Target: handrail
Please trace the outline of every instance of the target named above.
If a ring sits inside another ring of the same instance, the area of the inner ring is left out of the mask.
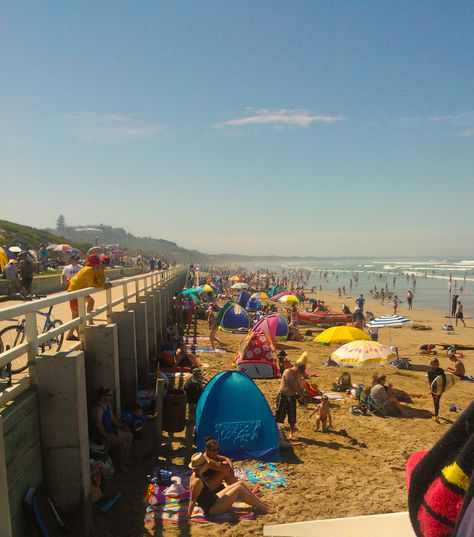
[[[110,287],[115,288],[122,287],[122,295],[118,298],[113,299],[111,289],[106,292],[106,302],[90,313],[86,313],[85,302],[85,297],[103,291],[103,289],[95,288],[89,288],[76,291],[59,293],[47,298],[37,300],[16,306],[0,309],[0,321],[11,320],[23,315],[25,316],[25,341],[21,344],[14,347],[0,354],[0,368],[5,366],[14,359],[28,353],[29,370],[29,376],[23,378],[0,393],[0,407],[16,397],[36,382],[34,365],[35,359],[38,354],[38,347],[54,337],[63,334],[73,328],[78,327],[81,343],[75,347],[79,348],[84,342],[86,322],[106,311],[109,322],[113,307],[123,304],[127,308],[130,299],[140,300],[140,295],[152,290],[161,288],[186,270],[182,265],[165,270],[155,271],[113,281]],[[37,311],[72,300],[73,298],[78,300],[79,317],[71,320],[45,333],[38,334],[37,327]],[[128,287],[132,283],[134,288],[130,293]]]

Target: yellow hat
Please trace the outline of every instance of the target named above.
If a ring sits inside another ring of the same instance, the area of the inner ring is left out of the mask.
[[[308,361],[307,351],[304,351],[298,359],[296,363],[302,363],[305,365],[307,365]]]

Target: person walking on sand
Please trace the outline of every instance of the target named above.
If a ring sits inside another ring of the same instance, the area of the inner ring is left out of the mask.
[[[292,367],[285,370],[281,378],[280,389],[277,397],[276,404],[275,419],[277,423],[283,424],[286,416],[290,427],[290,433],[289,438],[293,439],[296,427],[296,408],[297,398],[304,395],[303,375],[306,367],[305,363],[301,362],[296,364]]]
[[[434,412],[432,418],[436,423],[439,423],[439,415],[440,401],[441,397],[445,390],[446,384],[446,376],[444,370],[440,366],[438,358],[434,358],[430,363],[430,369],[427,371],[427,375],[430,388],[430,392],[433,400]],[[433,381],[440,375],[443,379],[443,387],[441,393],[437,394],[431,392],[431,388]]]
[[[452,298],[451,311],[451,316],[453,316],[454,317],[456,313],[457,304],[459,296],[458,294],[454,294]]]
[[[317,412],[316,425],[316,431],[319,431],[321,424],[322,426],[322,432],[324,433],[328,431],[327,422],[329,419],[329,426],[331,429],[333,425],[328,396],[325,393],[322,397],[321,403],[317,405],[315,409],[309,416],[311,418]]]
[[[466,327],[465,320],[464,322],[463,315],[463,306],[461,302],[457,302],[457,304],[455,314],[455,326],[458,326],[458,320],[462,320],[460,321],[462,322],[464,327]]]

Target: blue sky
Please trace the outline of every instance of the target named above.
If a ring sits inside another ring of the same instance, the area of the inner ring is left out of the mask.
[[[0,172],[2,179],[1,218],[39,227],[52,227],[61,212],[69,225],[105,223],[130,229],[132,233],[175,240],[182,246],[211,253],[230,252],[246,254],[416,256],[469,256],[474,239],[474,68],[474,6],[473,2],[353,1],[115,1],[83,2],[10,0],[2,3],[0,25]]]

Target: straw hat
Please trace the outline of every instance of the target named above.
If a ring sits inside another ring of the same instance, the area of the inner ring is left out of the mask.
[[[198,452],[194,454],[193,454],[191,458],[191,460],[188,466],[193,470],[195,470],[203,466],[208,462],[205,456],[202,452]]]
[[[298,359],[296,363],[298,364],[302,363],[301,364],[307,365],[308,361],[307,351],[304,351]]]

